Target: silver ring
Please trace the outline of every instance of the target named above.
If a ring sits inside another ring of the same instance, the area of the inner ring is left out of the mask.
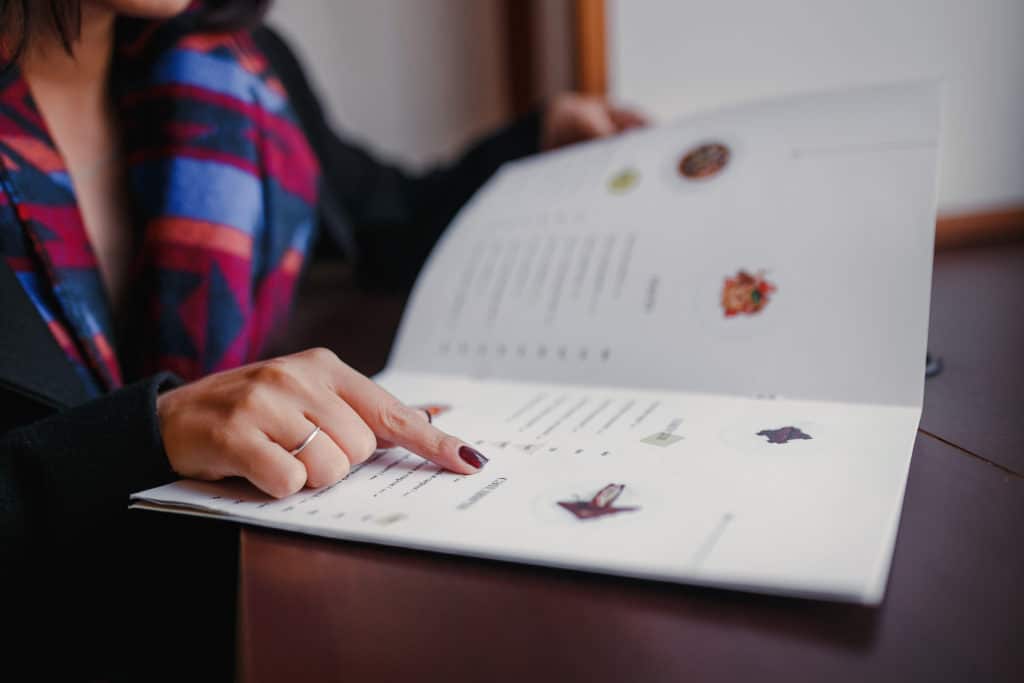
[[[302,452],[313,440],[321,431],[321,427],[316,426],[314,430],[305,438],[299,446],[289,452],[291,456],[295,456]]]

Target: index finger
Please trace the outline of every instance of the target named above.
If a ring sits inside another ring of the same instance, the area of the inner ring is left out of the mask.
[[[370,379],[339,361],[341,366],[335,378],[335,390],[362,418],[378,438],[405,448],[446,469],[463,474],[477,473],[490,460],[477,450],[456,437],[442,431],[423,418],[422,411],[407,406]]]

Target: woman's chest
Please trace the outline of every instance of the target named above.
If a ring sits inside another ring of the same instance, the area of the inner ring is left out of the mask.
[[[132,258],[132,237],[130,204],[122,165],[116,157],[99,168],[88,170],[77,178],[72,170],[72,178],[75,185],[79,211],[106,290],[111,308],[116,312],[120,307],[127,288]]]
[[[76,108],[68,106],[67,100],[48,98],[46,92],[36,92],[52,137],[63,158],[87,241],[95,260],[112,310],[118,309],[127,287],[132,255],[132,237],[130,203],[116,115],[105,101],[97,106]]]

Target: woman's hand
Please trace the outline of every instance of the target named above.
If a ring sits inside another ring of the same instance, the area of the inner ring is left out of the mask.
[[[241,475],[268,494],[280,498],[297,492],[305,486],[320,487],[335,483],[347,474],[351,466],[367,460],[380,443],[400,445],[451,471],[467,475],[478,471],[488,461],[479,452],[432,426],[425,412],[406,406],[369,379],[340,361],[333,351],[314,349],[218,373],[159,395],[157,408],[164,444],[172,468],[183,477],[212,480]],[[299,454],[291,454],[318,426],[323,429]]]
[[[610,105],[604,98],[573,93],[565,93],[555,97],[547,106],[543,118],[541,140],[541,149],[547,150],[582,141],[610,135],[630,129],[647,125],[648,121],[644,116],[635,111]]]

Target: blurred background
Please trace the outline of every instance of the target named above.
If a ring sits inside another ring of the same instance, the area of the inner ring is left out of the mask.
[[[336,123],[392,158],[418,167],[454,154],[476,135],[484,134],[548,95],[573,87],[573,34],[571,23],[574,3],[569,0],[310,0],[276,0],[270,23],[281,30],[304,61]]]
[[[417,168],[453,155],[465,143],[558,91],[572,88],[612,96],[662,119],[738,102],[799,92],[922,78],[941,79],[945,85],[945,122],[939,192],[939,246],[947,246],[1021,231],[1024,212],[1024,0],[716,0],[374,0],[278,0],[270,21],[287,35],[305,61],[336,123],[387,156]]]

